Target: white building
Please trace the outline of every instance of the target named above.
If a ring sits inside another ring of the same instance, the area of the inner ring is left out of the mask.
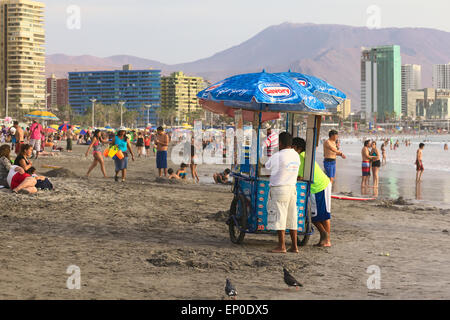
[[[408,90],[416,90],[421,88],[421,66],[413,64],[405,64],[407,65],[402,65],[401,69],[402,89],[402,115],[408,115],[408,109],[407,94]]]
[[[438,89],[450,89],[450,63],[448,64],[443,64],[433,65],[433,75],[432,84],[433,88]]]

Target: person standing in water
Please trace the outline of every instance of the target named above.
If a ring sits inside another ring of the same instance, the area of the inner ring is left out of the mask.
[[[103,143],[107,143],[108,139],[103,138],[99,129],[97,129],[94,133],[93,137],[92,142],[89,146],[85,154],[86,158],[88,155],[91,149],[93,149],[93,157],[94,159],[92,163],[87,172],[86,177],[90,177],[89,176],[91,172],[97,165],[98,164],[100,164],[101,170],[105,178],[107,178],[102,152],[102,149],[101,144]]]
[[[381,144],[382,160],[382,165],[385,165],[386,163],[386,143],[384,140],[382,144]]]
[[[336,145],[336,141],[338,140],[338,132],[332,129],[329,133],[329,139],[325,141],[323,145],[324,155],[324,166],[325,172],[330,179],[332,184],[334,182],[336,170],[336,160],[337,156],[341,156],[344,160],[346,157],[343,152],[339,151]]]
[[[372,148],[370,152],[370,155],[375,158],[372,158],[372,163],[373,183],[373,187],[376,188],[378,187],[379,177],[379,171],[381,164],[379,151],[378,151],[375,140],[373,141],[371,146]]]
[[[423,150],[425,145],[424,143],[420,143],[419,145],[419,149],[417,150],[416,157],[416,163],[415,161],[416,167],[416,182],[420,182],[421,180],[424,169],[423,162],[422,163],[423,154]]]
[[[376,157],[370,155],[370,151],[369,148],[370,144],[370,140],[366,140],[363,147],[361,152],[362,158],[362,176],[361,187],[365,187],[369,186],[370,172],[370,161]]]
[[[113,145],[117,145],[119,149],[124,155],[123,159],[120,159],[116,156],[114,160],[115,164],[115,181],[118,181],[118,175],[121,170],[122,172],[122,182],[126,181],[126,173],[128,161],[128,150],[132,157],[132,161],[135,160],[133,151],[131,147],[130,140],[126,136],[126,131],[125,127],[120,127],[118,132],[113,141]]]

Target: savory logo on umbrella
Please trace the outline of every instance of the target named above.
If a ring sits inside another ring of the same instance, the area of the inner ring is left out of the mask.
[[[290,87],[284,84],[277,83],[275,84],[264,84],[259,86],[260,91],[268,96],[273,97],[282,98],[286,97],[286,98],[291,96],[292,95],[292,91]]]

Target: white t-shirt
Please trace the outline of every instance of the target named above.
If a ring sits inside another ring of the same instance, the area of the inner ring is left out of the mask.
[[[7,177],[7,181],[9,188],[11,185],[11,183],[12,179],[17,172],[14,170],[19,166],[15,165],[12,165],[10,169],[9,173]]]
[[[270,183],[268,184],[271,186],[295,186],[297,181],[299,167],[300,165],[300,158],[297,152],[293,149],[284,149],[271,156],[267,162],[266,161],[265,167],[271,171]]]

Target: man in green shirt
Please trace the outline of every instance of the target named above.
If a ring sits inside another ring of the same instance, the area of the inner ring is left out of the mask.
[[[331,229],[330,223],[331,215],[331,189],[332,185],[330,180],[326,174],[322,170],[319,165],[315,161],[314,174],[314,182],[311,186],[310,204],[312,221],[320,233],[320,242],[315,246],[326,247],[331,247],[330,235]],[[293,139],[293,147],[295,151],[299,153],[300,161],[301,162],[298,175],[300,180],[302,179],[304,175],[305,157],[306,143],[304,139],[298,137]]]

